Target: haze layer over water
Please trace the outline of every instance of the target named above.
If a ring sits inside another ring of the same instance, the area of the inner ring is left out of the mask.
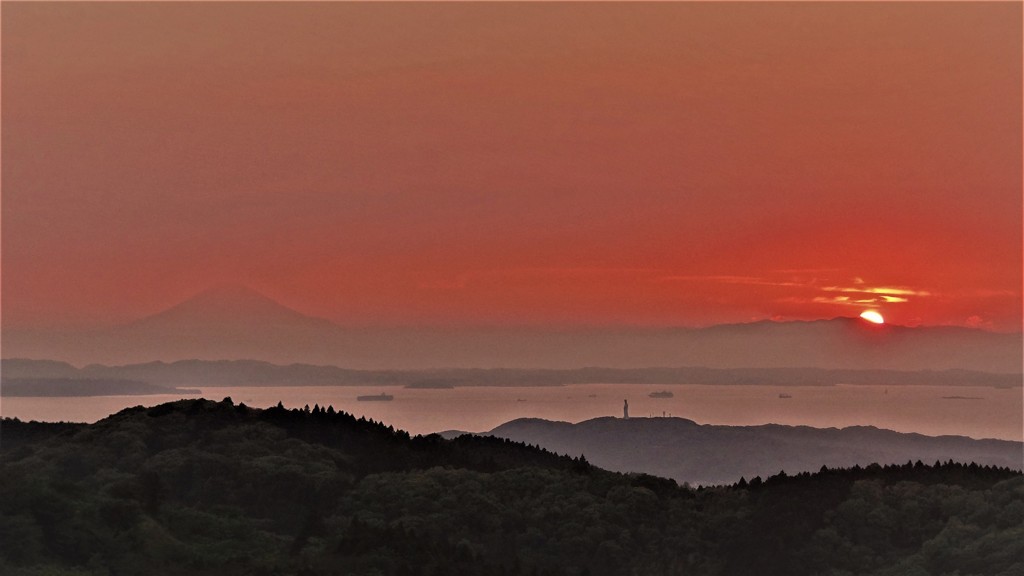
[[[254,407],[268,407],[281,402],[288,407],[321,405],[378,420],[418,435],[447,430],[488,431],[512,419],[528,417],[575,422],[603,416],[622,416],[623,400],[629,399],[631,417],[684,417],[703,424],[752,425],[771,423],[827,428],[863,425],[928,435],[957,435],[1022,441],[1022,397],[1020,388],[936,386],[812,386],[586,384],[554,387],[460,387],[449,389],[413,389],[380,386],[310,387],[199,387],[203,397],[217,400],[227,397]],[[180,398],[169,395],[69,398],[3,398],[2,416],[49,421],[95,421],[126,407],[138,405],[150,406]],[[358,401],[355,397],[385,392],[395,397],[389,402]],[[650,398],[649,393],[661,390],[673,392],[673,398]]]

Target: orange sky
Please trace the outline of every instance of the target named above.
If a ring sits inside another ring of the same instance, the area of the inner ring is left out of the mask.
[[[244,282],[298,310],[349,324],[703,325],[765,318],[804,319],[858,314],[872,305],[898,324],[958,324],[1019,331],[1022,317],[1021,3],[436,4],[4,3],[2,18],[2,302],[5,327],[109,325],[152,313],[215,283]]]

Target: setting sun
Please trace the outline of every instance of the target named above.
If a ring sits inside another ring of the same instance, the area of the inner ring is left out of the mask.
[[[872,323],[877,324],[884,324],[884,320],[883,316],[879,313],[875,311],[865,311],[860,314],[860,318]]]

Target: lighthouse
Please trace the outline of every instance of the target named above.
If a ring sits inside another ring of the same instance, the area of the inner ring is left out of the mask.
[[[628,400],[624,400],[623,415],[624,420],[629,418],[629,411]]]

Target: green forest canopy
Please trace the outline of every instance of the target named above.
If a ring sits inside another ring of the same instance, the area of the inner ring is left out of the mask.
[[[387,575],[480,574],[915,575],[1024,574],[1024,480],[1019,471],[951,462],[834,470],[742,480],[735,485],[695,489],[649,475],[625,475],[594,468],[582,457],[559,456],[539,448],[488,437],[416,436],[327,407],[254,409],[225,401],[185,400],[153,407],[128,409],[92,425],[26,423],[4,418],[0,451],[0,570],[5,574],[140,574],[158,567],[161,574],[346,574]]]

